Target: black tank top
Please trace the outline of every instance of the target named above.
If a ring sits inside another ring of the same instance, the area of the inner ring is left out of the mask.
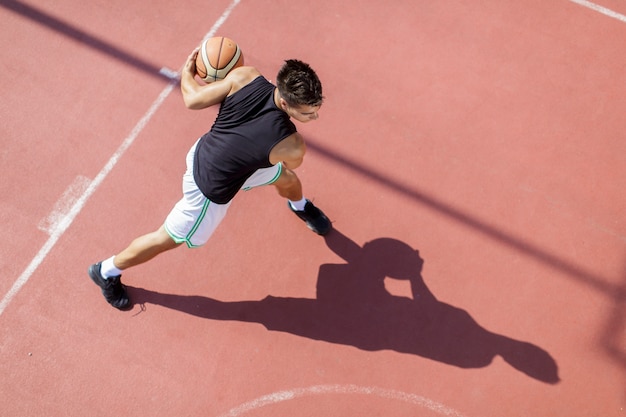
[[[222,102],[218,115],[211,129],[199,141],[196,149],[193,172],[195,181],[202,193],[211,201],[220,204],[225,204],[233,198],[248,178],[258,169],[272,166],[269,160],[270,151],[279,142],[296,132],[296,128],[286,113],[277,107],[274,101],[274,92],[275,86],[263,77],[259,76]]]

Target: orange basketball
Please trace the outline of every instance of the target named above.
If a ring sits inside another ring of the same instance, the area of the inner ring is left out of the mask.
[[[243,55],[238,45],[231,39],[224,37],[212,37],[204,41],[201,46],[196,59],[196,72],[201,79],[206,82],[211,82],[223,79],[231,70],[243,65],[244,61]]]

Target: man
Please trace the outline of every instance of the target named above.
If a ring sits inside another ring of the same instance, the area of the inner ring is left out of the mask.
[[[189,248],[203,246],[224,217],[232,199],[241,188],[245,190],[259,186],[271,184],[277,188],[279,195],[287,199],[289,208],[315,232],[323,236],[331,230],[331,224],[326,215],[303,196],[301,183],[293,170],[301,165],[306,148],[303,139],[290,119],[305,123],[318,118],[318,112],[323,101],[321,84],[315,72],[306,64],[297,60],[287,60],[278,73],[276,86],[270,83],[254,67],[240,67],[233,70],[222,80],[202,85],[196,79],[195,60],[198,52],[196,48],[189,57],[181,74],[181,89],[185,105],[191,109],[202,109],[221,103],[219,113],[211,129],[194,144],[187,155],[187,170],[183,178],[183,197],[172,210],[161,227],[155,231],[139,237],[132,241],[129,246],[116,255],[90,266],[88,272],[92,280],[100,287],[105,298],[113,307],[123,310],[132,307],[126,291],[120,280],[122,271],[147,261],[159,254],[185,243]]]

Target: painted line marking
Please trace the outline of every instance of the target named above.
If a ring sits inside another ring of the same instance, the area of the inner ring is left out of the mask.
[[[383,398],[401,401],[425,408],[441,415],[455,417],[464,417],[462,414],[455,410],[442,404],[418,395],[399,391],[373,387],[364,387],[350,384],[348,385],[340,385],[319,385],[306,388],[299,388],[277,392],[259,397],[255,399],[240,405],[221,415],[220,417],[239,417],[251,411],[270,405],[302,397],[325,394],[350,394],[373,395]]]
[[[176,83],[170,82],[136,125],[132,131],[94,179],[77,199],[67,213],[59,218],[54,227],[50,232],[50,237],[15,282],[0,303],[0,316],[18,292],[28,281],[32,275],[44,260],[60,238],[69,227],[75,218],[80,212],[89,198],[104,180],[114,167],[125,152],[144,128],[173,89]]]
[[[159,71],[160,74],[166,77],[172,81],[174,81],[178,82],[180,78],[180,76],[179,72],[170,69],[166,67],[162,67]]]
[[[0,302],[0,316],[12,300],[26,283],[41,264],[80,212],[88,200],[112,170],[122,156],[132,144],[177,85],[178,74],[162,91],[153,103],[95,178],[89,184],[84,184],[79,180],[81,186],[86,186],[80,197],[70,196],[73,203],[66,213],[61,212],[54,214],[55,218],[47,227],[45,220],[43,224],[50,236],[36,255],[15,282]],[[213,36],[227,19],[234,9],[240,2],[240,0],[233,0],[214,24],[209,32],[205,35],[205,39]],[[64,204],[65,193],[57,204]],[[71,190],[77,181],[76,179],[67,190]],[[53,211],[57,209],[56,205]]]
[[[47,217],[41,220],[38,226],[39,230],[46,232],[49,236],[54,234],[55,229],[64,223],[64,219],[70,212],[72,207],[86,191],[89,187],[92,180],[84,176],[77,176],[56,203],[53,209]]]
[[[626,23],[626,16],[622,14],[616,12],[605,7],[591,2],[586,0],[568,0],[570,1],[610,17],[621,21]]]

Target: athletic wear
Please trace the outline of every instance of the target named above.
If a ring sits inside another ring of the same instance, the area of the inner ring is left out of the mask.
[[[301,200],[296,201],[288,200],[290,204],[292,209],[298,211],[303,211],[305,208],[305,206],[308,201],[307,199],[303,197]]]
[[[193,167],[198,141],[189,151],[186,158],[187,170],[183,178],[183,197],[174,207],[167,217],[164,225],[167,232],[176,243],[186,243],[188,247],[193,248],[199,247],[205,244],[225,216],[230,203],[218,204],[211,201],[201,192],[193,178]],[[268,185],[277,180],[282,171],[282,163],[274,166],[257,170],[244,183],[241,189],[246,190],[259,186]]]
[[[222,103],[216,120],[210,131],[201,138],[198,144],[193,165],[193,175],[198,187],[210,201],[220,204],[227,204],[242,187],[246,180],[258,169],[270,167],[269,155],[272,148],[279,142],[296,132],[296,128],[285,112],[277,107],[274,100],[275,86],[260,76],[226,99]]]
[[[103,278],[106,279],[110,277],[121,275],[122,271],[115,266],[114,261],[115,256],[111,256],[111,257],[101,262],[100,273]]]
[[[320,235],[326,235],[332,228],[332,224],[323,212],[310,201],[308,199],[303,211],[295,210],[289,202],[288,203],[289,208],[301,219],[302,219],[311,230]]]
[[[275,86],[263,77],[259,76],[222,102],[217,118],[210,131],[200,138],[187,154],[187,171],[183,178],[183,198],[177,203],[168,216],[165,223],[165,229],[176,243],[186,243],[188,247],[199,247],[206,243],[225,215],[232,199],[239,190],[270,184],[277,180],[282,171],[282,164],[273,165],[269,162],[269,154],[276,144],[296,132],[296,128],[287,114],[276,106],[274,99]]]
[[[132,307],[127,294],[125,286],[122,285],[121,280],[121,276],[109,277],[108,279],[104,279],[100,273],[101,263],[97,263],[90,266],[88,270],[88,273],[93,282],[101,288],[103,296],[105,297],[106,301],[114,307],[121,310],[125,310]]]

